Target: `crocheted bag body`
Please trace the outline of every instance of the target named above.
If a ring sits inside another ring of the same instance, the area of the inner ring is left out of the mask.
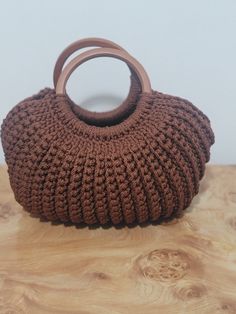
[[[200,110],[187,100],[163,94],[152,90],[148,92],[142,91],[138,77],[133,74],[130,94],[120,108],[104,114],[90,113],[74,104],[66,94],[59,93],[54,89],[47,88],[21,102],[10,111],[3,123],[1,137],[9,173],[10,183],[17,201],[30,213],[51,220],[70,221],[74,223],[103,224],[110,222],[114,224],[153,221],[176,214],[188,207],[199,189],[199,183],[204,174],[205,164],[210,159],[210,146],[215,142],[209,119]]]

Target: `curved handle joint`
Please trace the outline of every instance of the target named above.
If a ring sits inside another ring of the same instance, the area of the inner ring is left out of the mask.
[[[124,61],[136,74],[140,82],[142,88],[142,92],[151,93],[151,86],[149,78],[145,70],[141,64],[134,58],[130,56],[127,52],[121,50],[110,48],[96,48],[85,52],[76,57],[66,65],[64,69],[61,73],[58,80],[56,87],[56,94],[66,94],[66,84],[69,78],[72,73],[78,66],[91,59],[99,57],[112,57]]]

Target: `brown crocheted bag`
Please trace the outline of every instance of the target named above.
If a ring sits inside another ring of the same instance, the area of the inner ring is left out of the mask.
[[[86,39],[72,44],[60,56],[54,69],[54,79],[55,89],[45,88],[37,94],[22,101],[11,110],[3,121],[1,136],[11,184],[16,200],[30,213],[51,220],[70,221],[74,223],[105,224],[110,222],[114,224],[152,221],[156,221],[161,217],[169,217],[178,213],[189,206],[192,199],[198,192],[200,179],[204,176],[205,164],[210,159],[210,146],[215,142],[209,119],[189,101],[152,90],[147,74],[141,64],[119,46],[109,41],[98,39]],[[104,56],[117,58],[127,63],[131,71],[131,89],[127,98],[119,108],[103,113],[91,112],[76,105],[66,94],[65,85],[73,70],[89,59]],[[75,51],[86,46],[99,46],[77,56],[63,68],[66,59]]]

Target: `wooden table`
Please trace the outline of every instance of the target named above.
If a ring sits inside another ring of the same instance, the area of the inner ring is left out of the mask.
[[[91,229],[44,222],[32,217],[17,204],[11,191],[5,166],[1,166],[0,172],[0,313],[36,313],[117,314],[179,313],[184,314],[199,313],[203,314],[236,313],[236,166],[208,166],[205,177],[202,181],[199,195],[194,198],[192,205],[182,217],[160,225],[138,226],[131,228],[126,227],[119,229],[113,227],[106,229],[101,228]]]

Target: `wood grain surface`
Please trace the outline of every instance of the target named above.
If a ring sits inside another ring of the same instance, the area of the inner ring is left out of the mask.
[[[91,228],[80,226],[53,224],[32,217],[17,204],[10,189],[6,167],[2,166],[0,170],[0,313],[43,313],[112,314],[187,313],[217,314],[236,313],[236,166],[208,166],[205,177],[202,181],[199,195],[195,197],[191,206],[182,217],[161,224],[118,228]]]

